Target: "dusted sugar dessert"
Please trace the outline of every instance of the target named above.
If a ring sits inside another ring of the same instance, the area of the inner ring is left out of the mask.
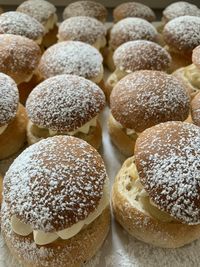
[[[106,237],[109,230],[110,222],[109,199],[109,183],[104,164],[101,157],[96,150],[84,141],[75,137],[63,136],[57,136],[40,141],[26,149],[14,162],[9,169],[4,179],[4,198],[2,206],[2,213],[1,226],[2,234],[11,253],[17,259],[25,266],[40,267],[53,267],[57,266],[68,267],[76,267],[80,266],[87,261],[98,251]]]
[[[200,189],[199,180],[200,172],[199,168],[200,162],[200,128],[192,124],[184,122],[167,122],[156,125],[144,131],[139,137],[136,142],[135,151],[135,156],[126,160],[115,179],[112,192],[112,201],[114,214],[116,219],[128,233],[140,240],[156,246],[168,248],[175,248],[183,246],[199,238],[200,238],[200,206],[199,193]]]

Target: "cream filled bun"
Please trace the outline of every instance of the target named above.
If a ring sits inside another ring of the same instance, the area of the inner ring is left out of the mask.
[[[103,57],[97,49],[90,45],[82,42],[76,41],[65,41],[54,45],[46,50],[42,56],[39,65],[38,70],[40,75],[42,79],[46,79],[53,76],[63,74],[72,74],[80,76],[90,80],[98,84],[100,84],[103,80]]]
[[[126,18],[121,20],[115,24],[114,25],[110,31],[109,45],[107,54],[105,57],[105,62],[109,69],[111,70],[115,69],[114,68],[113,58],[112,60],[114,50],[115,50],[121,45],[129,41],[140,40],[147,40],[155,42],[158,41],[158,33],[157,31],[152,24],[145,20],[140,18],[135,18],[131,17],[133,18]]]
[[[60,24],[58,32],[58,41],[66,41],[70,40],[77,41],[81,41],[89,44],[95,47],[99,50],[105,46],[106,44],[106,29],[103,23],[94,18],[85,16],[78,16],[76,17],[72,17],[67,19]]]
[[[163,32],[163,38],[167,45],[167,50],[168,48],[169,52],[176,53],[184,58],[188,59],[188,57],[191,61],[192,50],[199,45],[200,45],[200,17],[194,16],[182,16],[174,19],[168,22],[165,26]]]
[[[37,42],[35,43],[41,44],[44,33],[44,29],[43,25],[33,18],[28,15],[15,11],[9,11],[11,12],[7,12],[0,15],[0,34],[11,34],[24,36],[35,41]]]
[[[23,106],[18,104],[19,98],[18,90],[16,85],[13,79],[6,75],[7,74],[0,73],[0,160],[6,159],[20,150],[24,145],[26,141],[26,129],[27,119],[25,109]]]
[[[57,42],[57,36],[56,38],[57,32],[57,20],[58,20],[55,6],[49,2],[44,0],[27,0],[18,6],[17,11],[24,13],[32,17],[42,24],[44,27],[45,31],[45,35],[43,39],[42,46],[43,47],[45,48]]]
[[[169,70],[171,62],[171,57],[169,53],[165,49],[159,45],[153,42],[144,40],[139,40],[135,41],[130,41],[123,44],[116,49],[113,56],[113,60],[115,65],[115,70],[108,78],[106,84],[106,88],[107,96],[109,97],[113,87],[115,86],[117,82],[130,73],[139,70],[158,70],[165,71]]]
[[[34,41],[22,36],[10,34],[0,34],[0,71],[8,75],[14,79],[17,84],[19,84],[25,81],[29,81],[31,78],[39,63],[41,52],[39,47]]]
[[[173,3],[166,7],[163,12],[162,20],[164,24],[165,24],[171,20],[181,16],[196,16],[200,17],[200,9],[195,5],[188,2],[183,1],[179,1],[174,3]]]
[[[119,5],[114,9],[113,14],[114,22],[117,22],[125,18],[130,17],[136,17],[144,19],[150,22],[155,21],[156,19],[156,17],[154,11],[149,7],[143,4],[136,2],[127,2]]]
[[[100,147],[101,141],[101,128],[97,117],[104,107],[105,105],[105,97],[103,91],[94,83],[84,78],[74,75],[63,75],[55,76],[46,80],[41,83],[32,91],[27,100],[26,105],[27,112],[30,120],[28,125],[27,134],[29,144],[33,144],[41,139],[52,136],[61,134],[72,135],[83,139],[92,145],[97,149]]]
[[[77,1],[69,4],[64,10],[63,15],[63,19],[65,20],[71,17],[82,16],[87,16],[95,18],[100,21],[102,22],[106,22],[107,17],[108,13],[107,10],[101,3],[93,1]]]
[[[111,114],[108,123],[109,133],[112,141],[123,154],[127,156],[133,155],[134,151],[135,142],[139,134],[145,130],[145,129],[162,122],[171,121],[183,121],[187,119],[189,115],[189,96],[184,86],[173,76],[160,71],[141,70],[130,74],[118,82],[112,91],[110,98]]]
[[[192,99],[199,91],[200,93],[200,45],[193,50],[192,57],[192,64],[189,65],[185,67],[179,69],[174,72],[173,75],[177,77],[186,87]]]
[[[200,172],[198,167],[200,163],[200,128],[192,124],[177,121],[175,122],[168,122],[157,125],[144,131],[136,141],[135,156],[126,160],[116,178],[113,186],[112,197],[113,208],[116,220],[132,235],[141,240],[159,247],[174,248],[180,247],[193,241],[200,238],[200,223],[199,178]]]
[[[4,202],[2,206],[2,214],[1,227],[2,233],[11,252],[16,258],[26,266],[39,267],[44,266],[55,267],[53,266],[71,267],[80,266],[94,255],[101,246],[107,235],[110,223],[109,200],[109,183],[103,161],[101,157],[95,149],[84,141],[75,137],[63,136],[55,136],[41,141],[27,148],[14,162],[9,169],[4,179]]]

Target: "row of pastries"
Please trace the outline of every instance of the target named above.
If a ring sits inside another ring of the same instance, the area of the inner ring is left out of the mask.
[[[180,247],[200,238],[200,72],[200,9],[196,6],[183,1],[169,5],[163,12],[162,22],[157,23],[154,11],[145,5],[135,2],[130,2],[119,5],[113,11],[113,25],[106,25],[108,12],[102,4],[92,1],[78,1],[70,4],[63,10],[63,21],[58,23],[56,8],[46,0],[27,0],[17,7],[16,11],[5,12],[0,15],[0,163],[13,161],[6,173],[2,173],[0,186],[1,220],[1,233],[12,255],[26,267],[76,267],[81,266],[95,255],[102,245],[110,229],[111,214],[110,203],[116,220],[131,235],[147,243],[166,248],[175,248]],[[109,181],[103,160],[98,151],[102,145],[102,128],[99,116],[107,105],[110,109],[106,121],[111,141],[126,158],[113,183]],[[109,77],[105,80],[105,67],[111,71]]]

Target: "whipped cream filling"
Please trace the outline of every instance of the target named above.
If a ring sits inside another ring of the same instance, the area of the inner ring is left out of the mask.
[[[0,135],[4,133],[3,132],[7,129],[8,125],[9,124],[6,124],[0,127]]]
[[[170,222],[175,220],[167,213],[163,211],[161,211],[149,197],[149,195],[144,188],[140,181],[136,166],[134,162],[134,157],[130,157],[132,158],[127,159],[124,164],[120,172],[119,176],[122,178],[118,181],[120,181],[120,184],[119,189],[123,195],[125,191],[126,197],[130,203],[140,211],[149,215],[152,217],[164,222]]]
[[[103,37],[99,37],[93,45],[97,50],[99,50],[104,47],[105,47],[107,42],[106,43],[106,39],[103,35]]]
[[[97,116],[95,117],[88,122],[84,124],[84,125],[73,131],[69,132],[62,132],[62,134],[70,135],[74,135],[78,133],[79,132],[86,134],[88,134],[90,130],[90,127],[96,127],[97,123]],[[59,131],[56,131],[49,129],[49,135],[52,136],[56,135],[60,133]]]
[[[123,125],[116,120],[112,115],[111,113],[111,117],[115,124],[118,128],[126,130],[125,131],[125,133],[129,136],[138,135],[140,134],[133,129],[123,127]]]
[[[60,231],[50,233],[38,230],[34,230],[30,225],[26,224],[21,221],[14,215],[11,218],[11,226],[13,231],[17,234],[23,236],[27,236],[33,233],[34,242],[38,245],[44,245],[49,244],[60,238],[65,240],[70,238],[74,236],[80,232],[83,227],[88,225],[94,221],[97,217],[99,217],[108,205],[109,203],[109,183],[108,179],[106,179],[103,190],[103,194],[98,206],[95,210],[94,212],[90,213],[88,217],[85,219],[75,224],[70,227]]]
[[[54,15],[51,15],[47,22],[45,22],[47,23],[43,25],[45,29],[45,34],[49,32],[49,31],[53,29],[58,20],[58,18],[56,14],[52,14]]]
[[[185,76],[193,86],[198,88],[199,90],[200,88],[200,69],[199,69],[193,64],[190,65],[186,67],[185,66],[184,73]]]
[[[107,81],[108,84],[112,87],[114,87],[117,83],[119,81],[131,72],[127,72],[119,68],[116,68],[114,72],[110,75]]]

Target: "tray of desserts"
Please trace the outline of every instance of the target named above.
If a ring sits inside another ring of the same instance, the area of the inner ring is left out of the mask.
[[[69,4],[63,11],[63,21],[58,23],[55,6],[44,0],[27,0],[18,6],[16,11],[4,12],[0,15],[0,191],[1,215],[0,252],[0,267],[79,267],[104,267],[199,266],[200,254],[200,109],[200,10],[197,6],[184,2],[177,2],[165,8],[161,22],[156,22],[155,12],[147,6],[134,2],[121,4],[113,10],[113,23],[106,23],[107,11],[102,4],[90,1],[80,1]]]

